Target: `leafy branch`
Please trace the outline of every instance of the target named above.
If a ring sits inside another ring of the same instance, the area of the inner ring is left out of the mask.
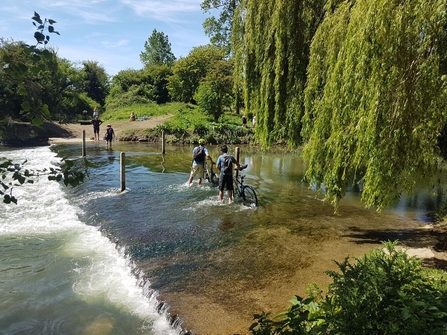
[[[70,186],[75,187],[82,183],[88,175],[88,167],[93,167],[94,165],[84,158],[76,160],[63,159],[60,166],[47,168],[40,170],[35,170],[23,169],[23,167],[27,161],[27,160],[21,163],[15,163],[11,160],[6,158],[0,158],[0,187],[1,185],[0,196],[3,196],[3,202],[7,204],[13,203],[17,204],[17,198],[13,196],[12,191],[14,186],[20,186],[26,183],[34,184],[34,178],[38,178],[43,175],[48,176],[48,180],[63,182],[65,186]]]

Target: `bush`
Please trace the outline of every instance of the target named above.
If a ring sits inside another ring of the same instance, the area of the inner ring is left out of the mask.
[[[395,248],[397,243],[385,242],[385,249],[375,249],[362,258],[356,260],[356,264],[351,264],[347,257],[343,263],[337,263],[341,273],[331,271],[326,273],[333,278],[333,283],[329,285],[328,292],[325,297],[315,284],[311,289],[309,298],[296,297],[287,311],[278,315],[271,320],[266,313],[255,315],[256,322],[249,327],[253,334],[259,335],[274,334],[413,334],[447,334],[447,303],[445,274],[435,277],[433,273],[423,269],[420,261]]]

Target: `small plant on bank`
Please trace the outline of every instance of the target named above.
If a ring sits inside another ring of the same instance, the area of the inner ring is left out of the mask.
[[[351,265],[347,257],[343,263],[337,263],[340,272],[330,271],[326,273],[333,278],[333,283],[329,285],[325,298],[316,285],[311,286],[310,296],[305,299],[297,297],[292,300],[289,309],[271,319],[264,313],[255,315],[256,322],[251,325],[250,330],[254,335],[283,334],[447,334],[447,294],[445,273],[423,270],[421,261],[409,256],[403,251],[396,251],[397,242],[384,242],[384,249],[375,249]]]

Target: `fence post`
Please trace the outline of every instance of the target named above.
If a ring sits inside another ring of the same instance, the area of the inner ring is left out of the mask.
[[[85,130],[86,129],[82,130],[82,157],[85,157],[86,155],[86,149],[85,145],[86,147],[85,134]]]
[[[240,151],[239,147],[236,147],[235,150],[235,157],[237,161],[238,163],[239,161]],[[240,170],[236,169],[235,174],[236,178],[238,177],[238,173],[239,171]]]
[[[120,154],[120,191],[122,192],[126,189],[125,182],[125,154],[126,153],[122,152]]]
[[[162,131],[162,153],[164,156],[165,152],[165,133],[163,129]]]

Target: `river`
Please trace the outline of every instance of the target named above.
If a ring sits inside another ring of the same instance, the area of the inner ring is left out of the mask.
[[[415,239],[415,233],[421,237],[437,199],[422,185],[416,193],[404,199],[395,207],[380,214],[363,208],[357,193],[352,190],[342,202],[339,215],[302,181],[305,166],[300,155],[280,150],[262,152],[255,148],[241,147],[241,163],[248,164],[246,181],[258,191],[259,208],[248,208],[236,200],[232,205],[218,201],[217,189],[206,183],[187,185],[191,161],[192,146],[167,146],[165,155],[161,155],[159,145],[117,142],[111,151],[102,144],[98,146],[90,143],[87,148],[87,159],[94,164],[86,181],[76,188],[66,187],[47,180],[45,174],[34,178],[36,183],[13,188],[13,193],[18,199],[18,205],[0,204],[0,242],[2,253],[0,267],[0,334],[184,334],[190,329],[195,335],[246,334],[253,314],[263,310],[275,313],[286,309],[294,294],[304,295],[308,284],[315,282],[323,287],[330,281],[323,271],[336,268],[333,260],[341,261],[347,256],[358,257],[387,239],[399,239],[408,244],[421,245],[425,243]],[[58,164],[61,156],[79,160],[81,146],[60,144],[47,147],[13,149],[1,148],[2,155],[19,162],[27,160],[23,167],[35,171]],[[120,193],[120,152],[126,153],[126,191]],[[215,162],[219,154],[218,147],[209,147],[210,152]]]

